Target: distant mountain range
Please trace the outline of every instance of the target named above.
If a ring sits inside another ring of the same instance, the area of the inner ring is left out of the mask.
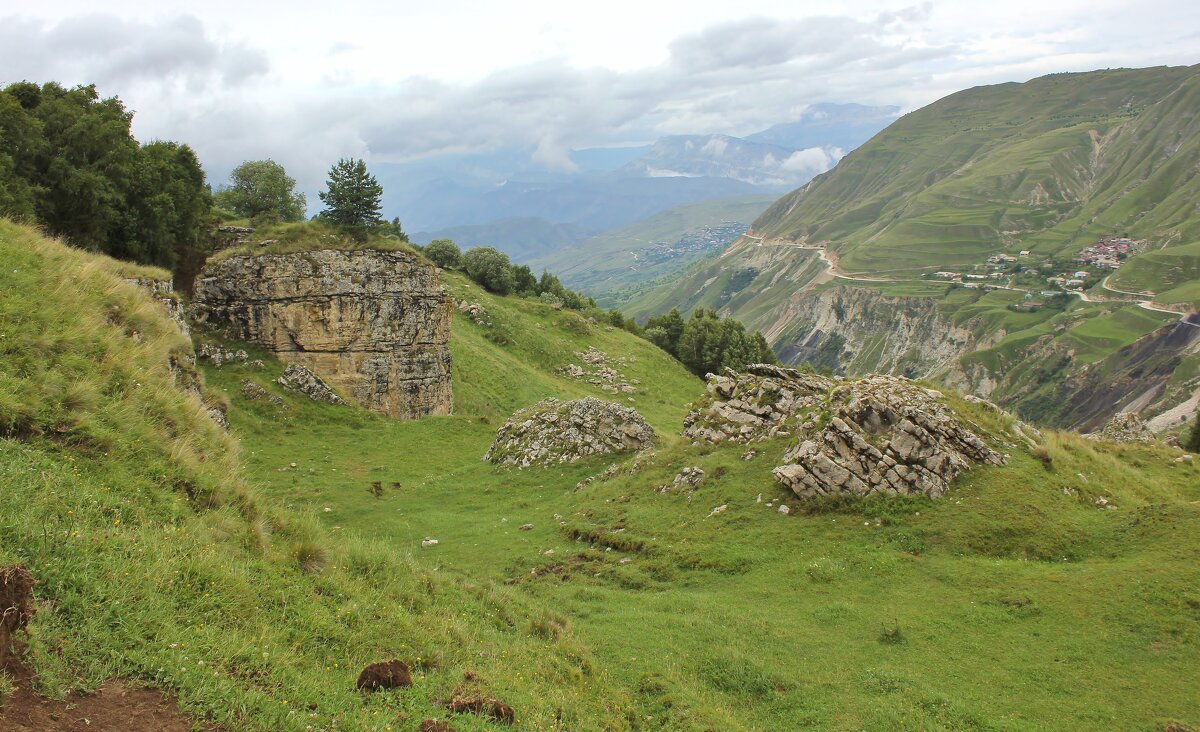
[[[530,151],[510,148],[491,153],[444,155],[409,163],[376,165],[374,170],[385,190],[383,211],[389,217],[398,215],[416,242],[449,237],[465,246],[494,245],[519,259],[539,256],[558,248],[579,243],[583,238],[634,222],[681,205],[727,197],[783,193],[833,166],[846,153],[886,126],[899,112],[895,107],[869,107],[852,104],[817,104],[805,111],[798,120],[775,126],[744,138],[716,134],[667,136],[649,145],[573,150],[574,171],[549,170],[533,163]]]

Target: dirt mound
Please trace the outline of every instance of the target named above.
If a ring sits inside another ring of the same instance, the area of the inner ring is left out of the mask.
[[[398,659],[394,659],[390,661],[370,664],[363,669],[357,680],[357,689],[370,691],[391,689],[411,686],[413,684],[408,664]]]
[[[0,668],[4,668],[8,658],[12,644],[12,634],[26,626],[33,616],[33,597],[32,590],[35,580],[23,566],[17,565],[0,569]]]
[[[128,687],[118,680],[110,681],[93,694],[72,694],[62,701],[45,698],[34,691],[35,674],[20,659],[20,648],[12,635],[27,625],[34,613],[32,588],[37,583],[26,569],[18,565],[0,569],[0,669],[5,671],[14,684],[14,691],[0,703],[0,730],[7,732],[43,732],[87,729],[91,732],[189,732],[197,727],[193,721],[179,712],[175,703],[168,697],[154,690]],[[200,728],[213,732],[219,728],[207,725]]]
[[[442,721],[429,719],[423,721],[419,728],[419,732],[455,732],[454,728],[449,723]]]

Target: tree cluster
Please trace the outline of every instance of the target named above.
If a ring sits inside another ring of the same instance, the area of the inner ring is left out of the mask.
[[[740,369],[750,363],[777,363],[777,358],[760,332],[749,333],[740,322],[730,317],[720,318],[713,309],[698,308],[685,320],[676,308],[664,315],[647,319],[643,336],[674,356],[694,373],[702,376],[707,373],[719,373],[726,368]]]
[[[577,310],[594,307],[596,302],[563,286],[557,277],[544,271],[539,280],[527,265],[516,265],[511,262],[508,255],[492,247],[474,247],[463,253],[456,243],[448,239],[439,239],[431,242],[423,248],[424,255],[442,269],[464,272],[469,278],[489,291],[501,295],[511,294],[540,299],[550,304]]]
[[[117,97],[101,99],[94,85],[67,88],[52,82],[39,86],[30,82],[17,82],[0,90],[0,215],[37,224],[77,246],[124,259],[170,267],[178,260],[181,251],[199,244],[211,206],[210,192],[196,154],[186,145],[163,141],[140,145],[130,134],[132,116]]]

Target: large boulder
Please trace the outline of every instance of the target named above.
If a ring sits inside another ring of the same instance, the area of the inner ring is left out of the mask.
[[[683,434],[694,441],[715,443],[727,441],[747,442],[790,434],[795,430],[797,416],[824,403],[827,393],[838,383],[835,379],[797,370],[763,364],[751,364],[740,373],[727,368],[723,375],[709,374],[707,391],[685,418]]]
[[[943,496],[954,478],[976,464],[1003,465],[1007,460],[971,431],[939,400],[940,394],[900,377],[878,375],[842,382],[832,390],[815,427],[802,434],[798,444],[784,455],[784,463],[773,471],[778,480],[800,497],[840,494],[867,495],[873,493]]]
[[[198,319],[226,326],[234,337],[261,344],[286,363],[306,367],[341,394],[367,407],[402,419],[450,413],[452,397],[449,340],[453,306],[434,268],[407,251],[351,250],[318,250],[278,254],[238,254],[207,264],[195,282],[194,313]]]
[[[483,458],[493,463],[519,467],[575,462],[591,455],[643,450],[653,446],[653,431],[640,414],[633,409],[587,396],[583,399],[564,402],[554,398],[546,399],[531,407],[516,412],[499,430],[493,443]]]

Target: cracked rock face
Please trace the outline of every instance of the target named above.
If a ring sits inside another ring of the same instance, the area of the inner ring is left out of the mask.
[[[862,495],[876,493],[943,496],[953,478],[976,464],[1004,465],[1006,459],[970,430],[941,401],[942,395],[901,377],[876,375],[858,379],[831,378],[773,366],[751,365],[744,374],[728,371],[722,376],[710,375],[708,392],[686,419],[684,434],[696,441],[749,441],[797,433],[800,441],[784,455],[784,463],[772,471],[778,480],[800,497],[843,494]]]
[[[575,462],[591,455],[643,450],[653,446],[653,430],[635,410],[591,397],[564,402],[551,398],[515,413],[500,429],[484,459],[496,464],[523,467]]]
[[[403,419],[450,413],[452,401],[449,338],[453,306],[434,269],[409,252],[319,250],[284,254],[238,255],[207,265],[195,282],[195,313],[198,319],[229,326],[232,336],[262,344],[284,362],[305,367],[342,394],[368,408]]]

